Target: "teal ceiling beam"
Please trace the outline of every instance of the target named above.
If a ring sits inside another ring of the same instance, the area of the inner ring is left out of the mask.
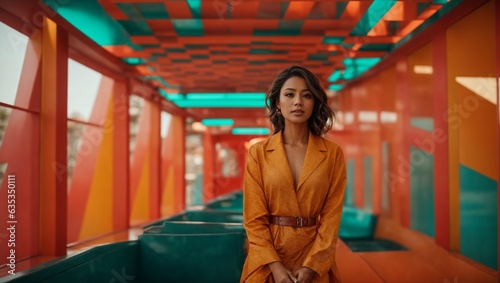
[[[264,93],[187,93],[186,95],[186,99],[189,100],[260,100],[264,101],[266,94]]]
[[[182,108],[264,108],[265,104],[263,100],[262,101],[254,100],[250,101],[240,100],[174,100],[173,103]]]
[[[210,119],[202,119],[202,124],[206,126],[233,126],[234,122],[234,120],[233,119],[225,118],[212,118]]]
[[[341,84],[333,84],[331,85],[330,85],[328,89],[330,90],[337,91],[341,90],[343,87],[343,85]]]
[[[234,128],[230,131],[235,135],[268,135],[270,132],[268,128]]]
[[[373,28],[397,2],[396,0],[374,0],[370,6],[361,19],[350,33],[351,36],[366,36],[370,30],[374,29]]]

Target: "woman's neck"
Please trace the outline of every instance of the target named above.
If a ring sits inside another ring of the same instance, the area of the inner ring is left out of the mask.
[[[309,133],[309,129],[306,123],[305,125],[297,126],[287,125],[283,131],[283,143],[286,145],[304,145],[308,143]]]

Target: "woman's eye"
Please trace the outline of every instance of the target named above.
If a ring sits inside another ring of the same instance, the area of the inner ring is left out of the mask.
[[[286,93],[285,96],[293,96],[293,94],[291,93]]]
[[[305,94],[304,97],[307,98],[312,98],[312,95],[310,94]]]

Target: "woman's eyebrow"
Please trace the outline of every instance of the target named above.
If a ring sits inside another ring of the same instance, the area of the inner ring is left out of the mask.
[[[286,90],[284,91],[289,90],[296,91],[296,89],[292,88],[287,88],[283,90]],[[310,90],[306,88],[307,89],[303,89],[302,92],[306,91],[310,91]]]

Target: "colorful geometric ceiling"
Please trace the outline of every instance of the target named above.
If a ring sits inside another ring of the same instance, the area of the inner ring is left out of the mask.
[[[162,94],[180,94],[176,98],[186,101],[189,93],[265,93],[279,70],[293,64],[305,66],[319,76],[326,88],[338,90],[347,82],[355,78],[378,62],[419,30],[433,22],[458,4],[461,0],[410,0],[406,1],[384,0],[343,1],[215,0],[204,1],[198,0],[150,0],[146,1],[122,0],[73,0],[59,5],[57,1],[43,0],[46,4],[104,48],[127,63],[135,66],[142,76],[141,79],[155,82],[162,90]]]

